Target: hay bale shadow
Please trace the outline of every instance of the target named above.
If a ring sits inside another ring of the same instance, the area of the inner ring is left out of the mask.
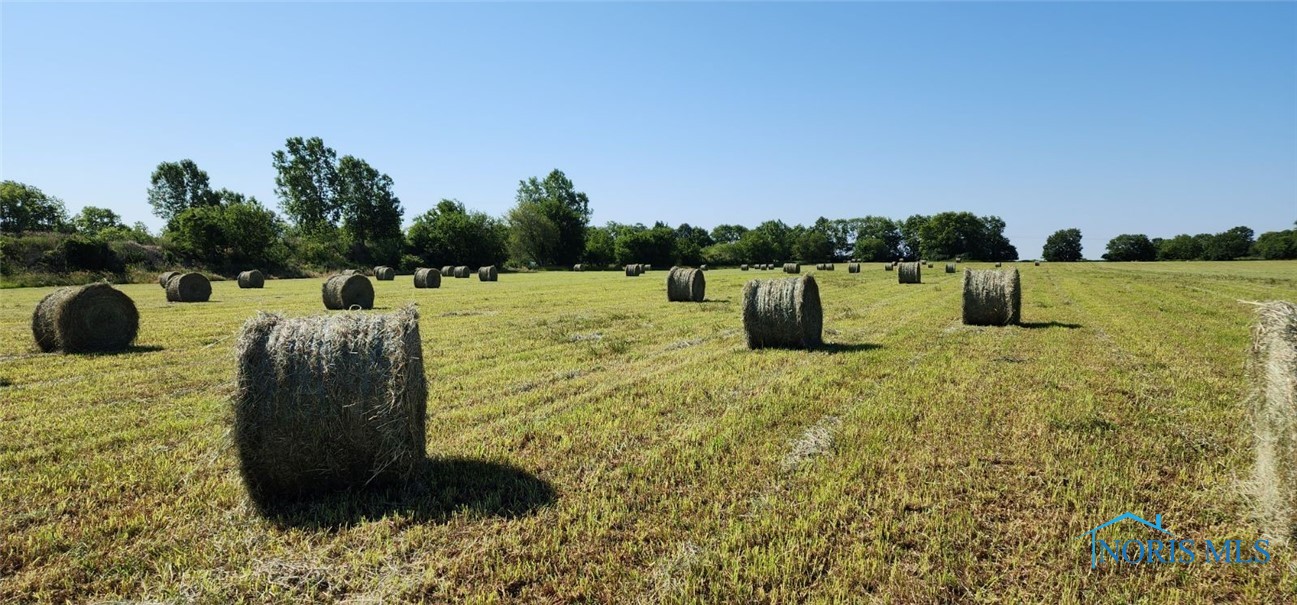
[[[811,350],[833,354],[859,352],[869,351],[883,348],[882,345],[870,343],[825,343]]]
[[[127,355],[137,353],[147,353],[163,351],[165,347],[154,345],[132,345],[123,350],[86,353],[79,355],[90,357]]]
[[[1061,328],[1070,330],[1082,328],[1082,324],[1066,323],[1055,321],[1051,321],[1047,322],[1023,322],[1017,325],[1023,328],[1028,329],[1038,329]]]
[[[391,514],[400,514],[417,523],[444,523],[457,513],[512,519],[528,515],[556,500],[556,492],[549,483],[522,469],[509,464],[466,458],[427,458],[414,480],[407,485],[355,490],[311,496],[300,500],[256,505],[262,515],[280,527],[319,530],[343,529],[365,521],[380,519]]]

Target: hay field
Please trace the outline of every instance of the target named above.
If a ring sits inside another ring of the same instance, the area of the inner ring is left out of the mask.
[[[1090,566],[1088,545],[1075,537],[1120,513],[1159,514],[1176,535],[1252,541],[1258,536],[1239,486],[1251,475],[1243,364],[1252,309],[1236,300],[1297,299],[1297,263],[1021,264],[1023,327],[977,328],[960,324],[960,275],[924,270],[922,285],[902,286],[876,263],[855,274],[817,271],[827,346],[814,352],[745,349],[741,318],[742,286],[748,279],[785,277],[780,271],[709,270],[704,304],[668,303],[662,269],[631,279],[619,272],[503,274],[498,282],[443,279],[441,289],[415,290],[408,275],[376,282],[376,312],[418,302],[428,384],[428,462],[420,482],[408,488],[326,499],[267,519],[257,515],[243,493],[230,436],[234,333],[257,310],[323,314],[320,280],[267,281],[264,290],[240,290],[234,281],[214,282],[211,303],[169,305],[157,284],[122,285],[141,313],[138,347],[126,355],[76,356],[38,353],[30,332],[30,313],[49,287],[0,291],[0,602],[78,602],[121,599],[193,602],[1005,602],[1287,602],[1297,593],[1296,553],[1279,549],[1268,565]]]

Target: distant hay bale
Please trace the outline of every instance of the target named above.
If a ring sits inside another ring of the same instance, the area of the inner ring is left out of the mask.
[[[747,264],[741,264],[740,266],[740,270],[743,271],[748,271],[749,269],[749,265]]]
[[[641,272],[645,271],[649,271],[653,269],[651,264],[645,264],[640,267],[642,267]]]
[[[1002,264],[1001,262],[997,262],[993,265],[998,268],[1002,266]]]
[[[204,302],[209,301],[212,289],[210,282],[204,275],[197,273],[187,273],[174,276],[167,281],[166,297],[169,302]]]
[[[945,273],[956,273],[956,267],[954,263],[947,263],[945,266]]]
[[[826,263],[824,267],[824,270],[829,271],[835,271],[835,264],[833,263]]]
[[[1255,444],[1255,463],[1253,485],[1256,514],[1263,533],[1280,544],[1297,541],[1297,303],[1273,301],[1259,305],[1252,331],[1252,340],[1247,366],[1251,389],[1248,399],[1249,411]]]
[[[431,288],[435,289],[440,287],[442,274],[438,269],[432,268],[420,268],[415,270],[414,279],[414,287],[420,289]]]
[[[573,267],[573,271],[579,272],[583,271],[583,265],[581,264],[575,264]]]
[[[161,287],[165,289],[170,278],[182,274],[177,271],[169,271],[159,274],[159,283]]]
[[[470,269],[466,266],[456,266],[453,270],[453,276],[456,278],[463,278],[465,279],[470,277]]]
[[[958,265],[958,263],[962,263],[962,256],[957,256],[955,257],[955,261]]]
[[[131,298],[105,282],[89,285],[59,288],[43,298],[34,309],[31,324],[34,339],[43,352],[61,351],[67,353],[107,352],[125,350],[137,336],[139,321],[138,312]]]
[[[800,264],[796,263],[785,263],[783,266],[783,272],[791,274],[800,274]]]
[[[453,266],[443,266],[439,272],[445,277],[454,277],[454,273],[455,267]]]
[[[1040,266],[1040,262],[1038,261],[1034,261],[1034,266]]]
[[[395,277],[395,271],[393,268],[386,266],[376,266],[373,271],[376,280],[385,281],[392,281]]]
[[[237,280],[239,288],[243,289],[256,288],[264,288],[264,277],[260,270],[255,270],[244,271],[238,274]]]
[[[375,297],[373,287],[369,279],[362,275],[337,274],[328,278],[322,288],[323,303],[327,310],[349,310],[355,308],[372,309]]]
[[[812,348],[822,344],[822,310],[816,282],[812,274],[800,277],[763,280],[751,280],[745,286],[743,296],[743,321],[748,347],[752,349],[771,347]]]
[[[884,267],[885,271],[893,271],[894,269],[894,265],[892,264],[885,264]]]
[[[667,278],[668,302],[703,302],[705,295],[705,278],[701,269],[692,269],[680,267],[674,267],[669,272]]]
[[[708,265],[706,264],[702,264],[698,267],[700,271],[704,271],[708,270]]]
[[[485,282],[494,282],[498,280],[498,269],[493,265],[479,268],[477,274],[480,281]]]
[[[861,273],[861,266],[859,262],[852,262],[848,264],[848,273]]]
[[[631,264],[625,265],[625,276],[638,276],[640,273],[638,269],[637,265]]]
[[[1017,324],[1020,320],[1021,302],[1021,290],[1019,272],[1015,269],[1005,271],[965,269],[963,280],[962,320],[965,325],[998,326]]]
[[[931,263],[929,263],[925,266],[930,269],[933,268],[933,264]]]
[[[917,284],[921,283],[921,263],[913,262],[906,262],[899,265],[897,269],[898,277],[899,284]]]
[[[233,434],[243,481],[254,502],[261,508],[320,492],[411,480],[426,459],[425,444],[427,390],[416,309],[409,307],[390,314],[348,314],[287,319],[277,314],[260,313],[245,323],[237,339]]]

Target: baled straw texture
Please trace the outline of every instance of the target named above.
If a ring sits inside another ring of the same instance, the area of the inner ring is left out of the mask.
[[[692,269],[680,267],[674,267],[669,272],[667,278],[667,293],[669,302],[703,302],[705,295],[705,279],[703,273],[700,269]]]
[[[331,310],[349,310],[354,308],[367,309],[373,309],[375,295],[372,284],[368,278],[362,275],[350,275],[340,274],[329,277],[322,287],[322,294],[324,306]]]
[[[256,288],[263,288],[265,279],[263,274],[259,270],[255,270],[244,271],[238,274],[237,280],[239,288],[243,289]]]
[[[917,284],[921,283],[921,263],[911,262],[899,263],[897,270],[898,276],[898,283],[903,284]]]
[[[70,353],[124,351],[137,337],[139,321],[138,312],[131,298],[106,283],[60,288],[43,298],[34,309],[31,325],[34,339],[43,352],[60,351]]]
[[[427,392],[416,309],[409,307],[390,314],[348,314],[288,319],[276,314],[261,313],[246,322],[236,344],[237,359],[233,433],[243,479],[254,502],[262,506],[319,492],[410,479],[425,461],[426,400]]]
[[[346,269],[340,272],[341,275],[354,275],[359,273],[354,269]]]
[[[748,348],[753,349],[770,347],[811,348],[822,344],[822,310],[816,282],[812,274],[801,277],[750,281],[745,285],[743,297],[743,320]]]
[[[395,271],[393,268],[386,266],[379,266],[374,268],[373,272],[376,279],[382,281],[392,281],[395,277]]]
[[[1255,443],[1254,496],[1257,517],[1263,533],[1280,543],[1297,541],[1297,303],[1273,301],[1259,305],[1252,331],[1252,341],[1247,367],[1252,389],[1249,396],[1249,411]]]
[[[477,275],[480,281],[485,282],[494,282],[498,280],[498,269],[493,265],[479,268]]]
[[[1016,324],[1020,322],[1021,300],[1021,290],[1019,272],[1015,269],[1003,271],[966,269],[963,278],[963,291],[962,320],[965,325],[1000,326]]]
[[[177,271],[170,271],[159,274],[159,285],[165,289],[170,278],[181,273]]]
[[[212,289],[210,282],[204,275],[197,273],[187,273],[171,277],[168,281],[166,291],[166,297],[169,302],[204,302],[209,301]]]
[[[432,268],[420,268],[415,270],[414,279],[414,287],[422,289],[425,288],[439,288],[441,284],[441,273],[438,269]]]

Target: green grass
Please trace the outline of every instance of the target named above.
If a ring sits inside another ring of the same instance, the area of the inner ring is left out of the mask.
[[[1074,538],[1121,512],[1158,515],[1177,537],[1256,540],[1240,485],[1251,476],[1242,366],[1251,309],[1237,300],[1297,299],[1297,262],[1250,263],[1022,264],[1023,328],[968,328],[959,323],[960,275],[924,269],[922,285],[899,286],[895,274],[867,262],[863,273],[819,272],[827,348],[817,351],[747,351],[740,318],[742,283],[779,272],[708,271],[706,304],[667,303],[662,270],[631,278],[615,272],[505,274],[498,283],[445,279],[440,290],[414,290],[409,276],[375,284],[380,309],[418,302],[429,383],[428,473],[412,488],[329,498],[266,520],[246,501],[229,435],[234,336],[244,320],[262,308],[297,315],[322,313],[319,279],[268,281],[265,290],[239,290],[234,282],[213,283],[212,303],[168,305],[158,285],[120,285],[141,310],[138,349],[116,356],[37,354],[29,329],[30,312],[49,288],[5,290],[0,299],[0,601],[90,601],[123,598],[217,603],[282,601],[583,602],[1024,602],[1279,602],[1297,599],[1292,550],[1278,550],[1269,565],[1089,566],[1088,543]],[[1112,536],[1150,537],[1121,527]]]

